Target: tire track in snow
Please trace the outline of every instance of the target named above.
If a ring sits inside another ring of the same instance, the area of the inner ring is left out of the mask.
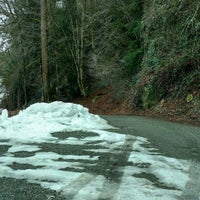
[[[66,185],[67,189],[63,189],[64,193],[63,193],[67,200],[75,200],[84,199],[84,195],[89,195],[88,197],[94,200],[109,200],[113,199],[113,197],[117,192],[120,186],[120,183],[123,176],[123,171],[127,163],[129,157],[132,151],[132,146],[136,139],[137,138],[129,135],[126,135],[125,141],[123,145],[112,151],[110,156],[105,158],[105,157],[99,159],[97,163],[98,167],[102,167],[100,172],[95,174],[85,173],[75,180],[68,185]],[[102,179],[99,177],[104,177]],[[105,164],[106,161],[106,166]]]
[[[126,165],[127,167],[127,162],[130,155],[132,151],[133,144],[136,140],[136,137],[134,137],[130,135],[126,135],[125,143],[124,144],[121,148],[121,151],[118,153],[114,153],[111,159],[110,158],[111,165],[113,168],[112,167],[110,168],[111,172],[109,173],[115,173],[117,177],[114,178],[114,180],[107,180],[104,184],[101,192],[98,198],[98,200],[112,200],[114,195],[116,194],[120,186],[120,183],[123,176],[123,172]],[[121,163],[121,165],[117,164],[120,163]],[[113,174],[112,175],[113,177]]]
[[[64,190],[64,195],[66,198],[66,200],[70,200],[74,199],[74,198],[81,189],[85,187],[85,185],[86,185],[92,181],[96,176],[94,175],[83,173],[83,174],[79,176],[76,180],[72,182],[68,185],[64,186],[65,187],[68,189],[63,188]]]

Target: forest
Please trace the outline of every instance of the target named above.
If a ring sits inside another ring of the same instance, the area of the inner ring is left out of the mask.
[[[165,99],[182,99],[187,104],[192,105],[193,113],[200,115],[200,0],[195,0],[78,0],[0,0],[0,13],[1,17],[0,28],[1,43],[0,54],[0,75],[6,89],[6,93],[1,106],[11,110],[23,108],[33,103],[42,101],[49,102],[60,100],[69,102],[80,96],[86,97],[93,92],[102,88],[111,88],[114,99],[119,100],[127,98],[131,108],[145,110],[157,105]]]

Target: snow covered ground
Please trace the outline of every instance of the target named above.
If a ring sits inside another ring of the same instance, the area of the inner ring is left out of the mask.
[[[24,179],[31,183],[37,183],[42,187],[51,189],[61,193],[69,199],[78,200],[96,200],[100,199],[127,200],[169,200],[184,199],[188,194],[185,193],[185,189],[190,181],[192,181],[190,171],[194,164],[188,161],[167,157],[160,155],[156,149],[151,148],[147,139],[130,135],[126,135],[113,132],[107,130],[113,128],[103,119],[96,115],[90,114],[87,108],[75,104],[59,102],[48,103],[40,103],[34,104],[22,111],[16,116],[9,118],[6,110],[3,110],[0,120],[0,147],[4,147],[4,152],[0,152],[0,178],[5,177],[9,178]],[[199,181],[194,184],[200,184]]]

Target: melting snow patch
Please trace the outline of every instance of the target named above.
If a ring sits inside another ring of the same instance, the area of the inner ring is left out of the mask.
[[[173,200],[177,199],[181,195],[185,188],[185,186],[189,179],[188,171],[192,163],[184,160],[180,160],[159,155],[157,153],[153,154],[148,149],[140,145],[144,144],[149,142],[144,138],[139,137],[133,145],[133,151],[128,160],[130,162],[134,165],[132,166],[128,166],[123,169],[124,172],[121,184],[118,192],[113,199],[118,200],[122,199],[125,200],[135,199],[150,200]]]
[[[42,148],[37,147],[39,146],[33,145],[25,145],[21,144],[19,145],[16,144],[14,145],[8,149],[8,152],[11,153],[23,151],[30,152],[38,151]]]

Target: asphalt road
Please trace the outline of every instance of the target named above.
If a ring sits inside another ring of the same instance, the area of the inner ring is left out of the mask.
[[[195,161],[200,162],[200,127],[189,126],[165,121],[148,118],[135,116],[101,116],[107,120],[110,124],[119,129],[113,131],[117,132],[137,136],[141,136],[147,138],[155,148],[158,148],[160,152],[167,156],[182,159],[191,160]]]
[[[187,182],[184,190],[178,200],[200,200],[200,127],[189,126],[165,121],[147,118],[136,116],[101,116],[105,119],[113,126],[117,128],[114,132],[118,132],[131,135],[144,137],[148,139],[153,148],[157,148],[160,153],[167,156],[190,161],[192,163],[189,173],[190,181]]]

